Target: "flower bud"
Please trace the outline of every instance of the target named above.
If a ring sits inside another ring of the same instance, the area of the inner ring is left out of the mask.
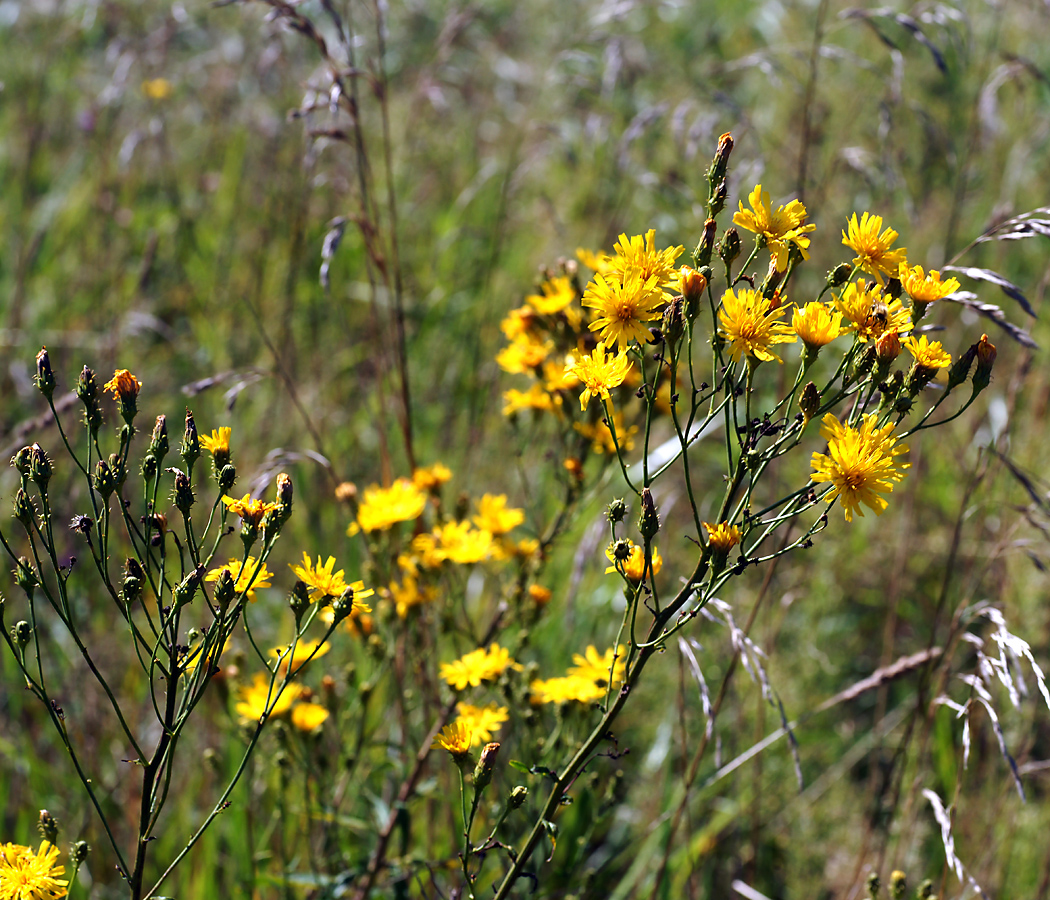
[[[36,356],[36,361],[37,373],[35,381],[38,388],[49,401],[53,396],[56,384],[49,357],[45,346]]]
[[[875,339],[876,353],[879,362],[886,364],[892,363],[901,353],[901,345],[898,330],[889,330],[884,332]]]
[[[682,296],[685,302],[685,316],[691,321],[698,315],[703,296],[707,286],[707,278],[698,271],[688,266],[682,266],[679,273],[679,285]]]
[[[681,297],[675,297],[669,302],[664,311],[661,324],[661,329],[668,346],[673,353],[685,332],[686,325],[685,308],[685,300]]]
[[[620,539],[612,543],[611,549],[613,558],[618,562],[624,563],[630,558],[632,550],[632,546],[630,541],[626,539]]]
[[[233,598],[235,591],[235,584],[233,576],[228,568],[223,568],[218,575],[213,592],[213,598],[216,605],[219,609],[221,614],[225,614]]]
[[[99,428],[102,423],[102,416],[98,396],[98,388],[94,372],[85,365],[78,379],[75,393],[85,407],[85,421],[92,437],[96,436]]]
[[[519,785],[512,789],[508,797],[507,805],[511,809],[518,809],[523,805],[528,795],[528,787]]]
[[[90,847],[88,843],[84,841],[78,841],[73,844],[71,852],[71,858],[74,868],[78,867],[87,859],[90,852]]]
[[[658,532],[660,525],[654,501],[649,488],[643,488],[641,495],[641,511],[638,524],[639,533],[647,540],[651,539]]]
[[[178,584],[173,588],[172,593],[173,603],[176,609],[180,608],[191,602],[199,586],[205,572],[205,567],[201,566],[192,571]]]
[[[293,586],[289,596],[289,605],[295,618],[297,630],[299,628],[302,618],[310,606],[309,587],[302,580],[297,580]]]
[[[14,516],[28,531],[31,527],[36,515],[36,510],[32,499],[26,491],[19,487],[16,493],[14,504]]]
[[[357,486],[352,482],[342,482],[335,488],[335,496],[338,501],[345,503],[351,503],[356,500],[358,492]]]
[[[39,583],[36,575],[27,557],[21,556],[18,561],[13,573],[17,584],[26,594],[31,602],[36,587]]]
[[[719,184],[725,180],[729,160],[734,144],[733,136],[727,132],[720,136],[715,155],[708,173],[708,180],[713,195]]]
[[[114,474],[105,460],[99,460],[96,465],[92,483],[95,491],[100,494],[104,502],[115,491],[117,486]]]
[[[821,400],[820,393],[816,386],[813,382],[809,382],[803,389],[799,399],[799,407],[803,414],[807,423],[817,413],[820,407]]]
[[[131,425],[137,413],[137,396],[142,385],[136,377],[127,369],[116,370],[111,380],[104,385],[104,390],[110,391],[116,397],[118,408],[118,412],[127,425]]]
[[[188,472],[191,472],[195,462],[199,459],[201,452],[197,430],[192,412],[187,408],[186,413],[184,434],[180,451]]]
[[[143,458],[141,469],[141,474],[145,480],[150,481],[156,477],[159,469],[157,458],[151,453],[147,453]]]
[[[719,214],[724,208],[728,193],[728,188],[726,180],[722,179],[711,191],[709,196],[708,209],[710,215],[714,216]]]
[[[741,240],[737,229],[730,227],[724,234],[718,248],[718,255],[728,267],[740,254],[741,250]]]
[[[986,388],[990,381],[990,376],[997,354],[996,348],[988,339],[987,334],[983,334],[976,347],[977,364],[972,379],[973,393],[978,393]]]
[[[184,516],[189,514],[190,509],[195,501],[190,480],[187,474],[176,468],[170,468],[167,470],[175,476],[172,498],[176,507]]]
[[[829,287],[834,288],[840,287],[847,282],[853,269],[849,263],[841,263],[827,273],[826,283]]]
[[[169,443],[166,425],[166,417],[160,414],[156,419],[152,434],[149,448],[149,452],[155,457],[158,468],[163,464],[163,460],[169,450]]]
[[[871,900],[877,900],[881,887],[881,882],[877,873],[873,871],[869,874],[866,885]]]
[[[711,261],[715,240],[717,224],[714,218],[708,218],[705,222],[702,236],[696,248],[692,254],[698,268],[708,265]]]
[[[39,444],[33,443],[31,451],[29,474],[31,479],[36,483],[42,492],[46,492],[48,484],[53,474],[51,462]]]
[[[623,498],[619,498],[609,502],[606,512],[607,518],[611,523],[615,524],[625,521],[628,511],[628,506]]]
[[[11,465],[18,470],[22,478],[23,482],[26,482],[30,475],[32,456],[32,448],[27,446],[20,449],[11,459]]]
[[[348,586],[339,597],[332,601],[332,608],[334,615],[334,623],[337,623],[348,617],[353,612],[353,603],[354,591],[352,587]]]
[[[495,762],[500,746],[499,742],[493,742],[485,745],[481,752],[480,756],[473,773],[473,781],[475,794],[481,793],[490,783]]]
[[[276,479],[276,497],[277,509],[271,513],[272,528],[279,530],[291,517],[293,509],[293,483],[288,473],[279,473]]]
[[[906,891],[906,874],[900,870],[895,870],[891,873],[890,888],[890,893],[892,900],[902,900]]]
[[[229,493],[233,486],[236,480],[237,472],[236,467],[232,464],[225,464],[218,474],[218,482],[220,490],[224,493]]]
[[[37,826],[38,831],[43,839],[53,845],[57,842],[58,832],[58,821],[45,809],[40,810]]]
[[[29,622],[20,619],[12,628],[11,634],[20,651],[24,650],[31,638],[32,634],[32,629]]]
[[[893,277],[888,280],[884,290],[885,292],[891,300],[899,299],[903,291],[903,287],[899,278]]]
[[[947,390],[951,390],[965,382],[968,377],[977,354],[979,343],[974,343],[950,366],[947,378]]]

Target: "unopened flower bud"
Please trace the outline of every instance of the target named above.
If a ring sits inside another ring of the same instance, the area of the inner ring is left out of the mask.
[[[713,195],[719,184],[725,180],[729,160],[734,144],[733,136],[727,132],[720,136],[715,155],[708,173],[709,184]]]
[[[229,493],[233,486],[236,480],[237,472],[236,467],[232,464],[227,464],[222,467],[218,474],[218,483],[220,490],[224,493]]]
[[[172,597],[175,608],[180,608],[191,602],[199,586],[205,572],[205,568],[201,566],[192,571],[178,584],[172,589]]]
[[[90,852],[90,847],[88,843],[84,841],[78,841],[73,844],[71,852],[71,858],[74,868],[78,867],[87,859]]]
[[[276,479],[276,497],[277,509],[272,512],[271,519],[276,529],[282,527],[291,517],[293,510],[293,497],[294,493],[292,480],[287,473],[279,473]]]
[[[688,266],[682,266],[679,272],[679,285],[682,296],[685,302],[685,316],[691,321],[698,315],[704,292],[707,287],[707,280],[703,274]]]
[[[175,507],[186,516],[195,501],[190,480],[187,474],[176,468],[170,468],[166,470],[173,474],[175,479],[172,496]]]
[[[342,482],[335,488],[335,496],[338,501],[346,503],[350,503],[356,500],[358,492],[357,486],[352,482]]]
[[[18,470],[24,482],[29,478],[33,452],[31,447],[26,446],[20,449],[11,459],[11,465]]]
[[[917,897],[921,900],[931,900],[933,897],[933,882],[929,879],[925,879],[920,885],[917,891]]]
[[[685,308],[685,300],[681,297],[675,297],[669,302],[664,311],[661,323],[661,329],[669,348],[674,351],[685,332],[686,327]]]
[[[877,900],[881,886],[880,878],[876,872],[871,872],[868,877],[866,886],[871,900]]]
[[[200,456],[201,452],[197,430],[192,412],[187,408],[186,413],[184,434],[180,452],[186,466],[187,472],[191,472],[195,463]]]
[[[651,492],[648,488],[643,488],[641,495],[641,510],[638,525],[639,531],[644,538],[649,540],[658,532],[660,525],[654,501]]]
[[[497,742],[493,742],[485,745],[481,752],[480,756],[473,773],[473,780],[475,793],[479,793],[485,789],[491,781],[494,764],[501,745]]]
[[[219,609],[221,613],[225,614],[234,596],[235,590],[235,582],[232,574],[228,568],[223,568],[219,573],[213,591],[213,598],[216,605]]]
[[[12,628],[11,634],[20,651],[24,650],[31,638],[32,634],[32,629],[29,622],[20,619]]]
[[[879,362],[889,364],[901,354],[901,345],[898,331],[894,330],[888,330],[880,335],[875,339],[876,353]]]
[[[136,602],[141,597],[143,586],[141,579],[132,575],[126,575],[122,583],[121,592],[124,603],[129,606]]]
[[[730,265],[740,254],[741,250],[741,240],[737,229],[730,227],[724,234],[719,244],[718,251],[719,256],[726,265]]]
[[[507,801],[509,809],[518,809],[523,805],[528,795],[528,789],[526,786],[518,785],[511,790]]]
[[[805,417],[806,421],[811,420],[820,408],[821,399],[819,390],[813,382],[809,382],[803,389],[799,399],[799,407]]]
[[[26,491],[19,487],[16,493],[14,504],[14,516],[28,531],[31,527],[36,515],[36,510],[32,499]]]
[[[51,462],[39,444],[33,443],[31,451],[29,474],[31,479],[36,483],[42,492],[46,492],[48,484],[53,474]]]
[[[625,521],[628,511],[628,506],[623,498],[618,498],[610,502],[607,508],[606,515],[610,522],[614,524]]]
[[[157,458],[151,453],[147,453],[143,458],[141,468],[141,472],[145,480],[150,481],[155,478],[159,470]]]
[[[309,586],[300,580],[297,580],[293,586],[289,596],[289,605],[295,618],[297,628],[298,628],[304,615],[310,606],[310,601]]]
[[[897,398],[894,405],[894,409],[898,414],[905,415],[910,412],[913,406],[913,401],[911,397],[906,395],[902,395]]]
[[[951,390],[965,382],[969,376],[970,371],[976,358],[979,343],[974,343],[950,366],[947,378],[947,390]]]
[[[626,539],[619,539],[613,543],[611,548],[613,558],[620,563],[625,562],[630,558],[632,550],[632,545],[630,541]]]
[[[710,215],[718,215],[724,208],[728,193],[728,186],[726,180],[722,179],[710,192],[708,206],[708,211]]]
[[[353,612],[353,603],[354,591],[352,587],[348,586],[339,597],[332,601],[332,608],[334,615],[334,622],[337,623],[348,617]]]
[[[32,600],[35,589],[39,582],[30,562],[26,557],[22,556],[18,560],[16,567],[13,572],[17,584],[26,594],[29,599]]]
[[[829,271],[826,278],[826,282],[829,287],[834,288],[840,287],[845,284],[848,280],[852,271],[852,266],[848,263],[841,263]]]
[[[906,891],[906,874],[900,870],[895,870],[891,873],[890,890],[890,894],[893,900],[902,900]]]
[[[95,491],[100,494],[104,501],[115,491],[117,486],[115,477],[108,463],[104,460],[99,460],[96,465],[92,482]]]
[[[52,816],[48,810],[42,809],[39,813],[37,828],[42,838],[53,845],[57,842],[58,832],[58,821]]]
[[[85,407],[85,421],[92,436],[97,435],[98,430],[102,423],[102,416],[98,396],[98,388],[94,372],[85,365],[77,381],[75,392]]]
[[[169,450],[169,443],[166,425],[166,417],[160,414],[156,419],[151,438],[149,451],[156,459],[158,467],[162,465],[165,456]]]
[[[983,334],[976,347],[977,364],[972,379],[973,393],[978,393],[986,388],[990,381],[990,376],[997,354],[996,348],[988,339],[987,334]]]
[[[904,384],[904,374],[899,369],[890,374],[889,378],[878,385],[878,389],[882,394],[882,398],[879,406],[880,410],[885,407],[895,403],[903,388]]]
[[[35,381],[38,388],[49,401],[53,396],[56,384],[49,357],[45,346],[36,356],[36,361],[37,373]]]
[[[694,259],[698,268],[708,265],[711,261],[714,247],[717,227],[717,223],[714,218],[708,218],[705,222],[702,236],[693,254]]]

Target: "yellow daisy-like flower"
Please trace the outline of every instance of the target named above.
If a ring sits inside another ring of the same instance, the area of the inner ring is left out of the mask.
[[[837,338],[847,330],[842,327],[842,313],[819,301],[813,301],[793,310],[791,327],[810,352],[815,354],[821,348]]]
[[[592,396],[599,396],[607,401],[611,400],[609,393],[610,389],[620,386],[627,377],[632,368],[632,361],[628,358],[626,348],[615,355],[607,353],[604,342],[599,341],[591,355],[582,355],[567,364],[566,371],[576,376],[585,388],[580,397],[581,411],[585,411]]]
[[[460,721],[456,721],[444,727],[435,737],[431,745],[431,749],[443,749],[449,752],[454,758],[466,756],[473,742],[471,730],[468,725]]]
[[[236,713],[247,721],[258,722],[264,715],[278,716],[288,711],[303,690],[300,686],[293,684],[287,685],[278,697],[279,686],[275,684],[271,687],[270,677],[256,672],[250,685],[242,685],[238,690],[239,701],[235,705]]]
[[[232,433],[232,428],[228,426],[224,426],[213,430],[211,436],[201,434],[199,438],[199,443],[202,448],[214,455],[217,453],[224,453],[228,455],[230,450],[230,440]]]
[[[661,318],[660,307],[670,298],[660,287],[661,277],[657,274],[646,276],[639,266],[629,266],[622,276],[597,274],[585,291],[582,305],[596,310],[597,315],[588,327],[593,331],[600,331],[601,339],[610,344],[614,342],[621,348],[635,340],[642,345],[652,338],[651,330],[643,323]]]
[[[278,671],[282,675],[290,669],[293,675],[298,673],[309,661],[311,662],[327,654],[331,645],[327,642],[322,643],[316,640],[298,642],[292,652],[291,646],[272,648],[269,655],[276,660],[280,660]]]
[[[415,486],[422,490],[433,491],[451,479],[452,475],[451,469],[438,462],[429,467],[418,468],[413,472],[412,481]]]
[[[524,306],[510,311],[500,324],[501,329],[508,340],[514,341],[524,336],[532,339],[534,331],[538,321],[536,312],[532,307]]]
[[[115,371],[113,377],[103,386],[103,390],[111,392],[114,396],[124,402],[135,399],[143,385],[128,369],[120,369]]]
[[[960,282],[952,276],[942,283],[940,272],[936,270],[930,270],[927,276],[921,266],[908,267],[907,263],[901,263],[898,272],[898,277],[904,289],[916,304],[929,304],[945,297],[959,290],[961,286]]]
[[[598,421],[592,424],[584,422],[576,422],[573,426],[575,430],[592,442],[591,447],[594,452],[612,454],[616,454],[616,443],[613,439],[613,432],[604,421]],[[620,411],[616,410],[613,415],[613,422],[616,433],[616,438],[622,450],[629,451],[633,450],[634,444],[633,436],[638,432],[639,428],[634,425],[627,427]]]
[[[627,579],[636,584],[642,582],[645,571],[645,563],[643,546],[635,545],[632,541],[628,541],[630,548],[630,554],[623,564],[623,573]],[[662,568],[662,558],[654,546],[651,551],[652,575],[658,574]],[[607,557],[613,564],[606,568],[605,573],[609,574],[617,571],[613,549],[615,544],[610,543],[607,547],[605,553]]]
[[[525,300],[540,314],[549,315],[562,311],[576,299],[576,292],[570,277],[555,277],[541,284],[542,295],[528,295]]]
[[[655,275],[658,284],[662,286],[668,282],[675,268],[675,262],[684,250],[684,246],[670,247],[660,251],[655,248],[655,229],[649,229],[644,236],[636,235],[628,238],[626,234],[621,234],[617,243],[614,247],[615,254],[611,259],[611,268],[625,281],[630,270],[634,268],[640,269],[642,281],[646,281]]]
[[[265,562],[260,562],[251,556],[243,561],[232,557],[227,564],[210,570],[205,577],[205,582],[216,582],[223,571],[228,571],[234,580],[234,591],[237,596],[246,591],[247,598],[252,602],[256,601],[255,588],[270,588],[273,573],[268,570]]]
[[[783,361],[768,348],[776,344],[796,342],[796,336],[786,324],[777,321],[786,312],[783,306],[772,309],[769,301],[752,289],[743,289],[738,292],[729,289],[724,293],[719,314],[719,332],[730,342],[729,353],[734,362],[739,362],[745,355],[761,361]]]
[[[314,731],[324,723],[329,717],[329,711],[323,706],[310,702],[297,703],[292,710],[291,717],[292,724],[297,730],[308,733]]]
[[[496,495],[486,494],[477,502],[478,514],[472,520],[478,528],[495,536],[506,534],[522,523],[526,517],[523,509],[507,508],[507,495]]]
[[[493,702],[484,707],[479,707],[464,703],[458,703],[456,707],[458,715],[457,723],[466,727],[471,735],[471,745],[488,742],[492,740],[493,733],[499,730],[502,724],[508,721],[508,709]]]
[[[570,702],[592,703],[604,699],[607,689],[590,678],[572,675],[543,680],[537,679],[529,684],[531,699],[534,704],[560,704]]]
[[[365,614],[372,612],[372,607],[363,601],[376,593],[373,589],[366,589],[363,582],[359,580],[349,584],[343,592],[352,591],[350,599],[352,603],[350,616],[345,620],[346,629],[352,633],[362,632],[369,635],[372,630],[372,617]],[[329,605],[321,609],[319,617],[324,624],[331,625],[335,617],[333,607]]]
[[[526,335],[517,338],[497,354],[496,361],[503,370],[511,374],[521,374],[530,373],[539,368],[552,350],[554,346],[550,341],[542,342],[534,341]]]
[[[439,668],[440,677],[456,690],[462,690],[469,686],[478,687],[482,681],[495,679],[507,669],[520,671],[523,667],[510,657],[509,651],[494,642],[487,648],[479,648],[450,663],[442,663]]]
[[[232,512],[238,515],[244,521],[258,527],[265,515],[274,510],[278,509],[278,504],[251,498],[247,492],[240,500],[224,495],[221,499],[223,504]]]
[[[388,588],[390,599],[394,602],[397,615],[401,619],[405,619],[412,608],[430,602],[435,598],[436,594],[433,588],[420,588],[416,578],[406,574],[401,583],[391,582]]]
[[[303,551],[303,562],[301,566],[289,565],[296,577],[311,588],[311,600],[315,601],[324,597],[339,597],[348,586],[344,578],[345,570],[341,569],[333,573],[335,558],[331,556],[323,563],[319,555],[316,564],[312,563],[309,554]]]
[[[505,416],[511,416],[522,410],[531,409],[541,411],[554,411],[560,400],[549,393],[538,383],[534,383],[529,390],[524,392],[516,389],[511,389],[503,393],[504,405],[501,412]]]
[[[904,341],[903,345],[914,357],[916,366],[929,370],[935,370],[948,367],[951,363],[951,355],[943,349],[941,343],[936,341],[930,342],[925,334],[917,339],[913,336]]]
[[[764,236],[771,254],[775,258],[777,271],[786,271],[791,244],[797,246],[804,260],[810,258],[807,251],[810,243],[807,233],[815,230],[816,225],[804,223],[808,213],[803,203],[796,199],[773,210],[769,194],[758,183],[747,199],[753,209],[746,210],[741,200],[738,212],[733,215],[733,224]]]
[[[564,391],[569,391],[579,386],[579,379],[566,367],[572,358],[571,354],[558,361],[552,360],[545,363],[542,370],[543,384],[546,391],[555,396]],[[560,396],[556,400],[560,403]]]
[[[880,286],[867,283],[862,278],[855,283],[849,283],[836,300],[836,305],[848,322],[848,329],[856,332],[857,338],[863,342],[876,339],[886,331],[895,331],[899,334],[909,332],[913,327],[909,311],[903,305],[899,299],[892,299],[885,295]]]
[[[896,457],[908,451],[907,445],[896,446],[897,439],[891,434],[894,425],[888,424],[880,428],[875,414],[865,415],[859,428],[842,424],[833,414],[827,413],[822,421],[821,434],[828,442],[828,454],[814,453],[811,461],[814,471],[810,478],[817,483],[828,482],[833,486],[824,497],[829,504],[838,498],[845,511],[845,521],[851,522],[855,512],[863,517],[862,503],[880,515],[888,505],[882,494],[891,493],[894,485],[903,479],[908,464],[898,464]]]
[[[618,645],[614,648],[609,648],[600,656],[594,645],[588,645],[584,655],[573,654],[574,666],[569,668],[567,673],[570,677],[574,676],[589,679],[603,687],[607,686],[611,669],[613,685],[622,683],[625,673],[625,664],[622,658],[624,649],[622,645]],[[613,667],[615,658],[615,670]]]
[[[417,535],[412,541],[412,549],[420,558],[423,565],[428,568],[436,568],[446,561],[465,565],[480,562],[488,558],[493,548],[493,534],[486,530],[473,530],[469,522],[450,521],[426,534]]]
[[[420,516],[426,507],[427,495],[409,479],[399,478],[387,489],[374,485],[366,489],[358,512],[357,525],[366,532],[389,529],[398,522],[414,520]]]
[[[60,878],[64,873],[64,867],[58,864],[59,849],[45,839],[36,853],[30,847],[9,843],[0,845],[0,899],[5,900],[50,900],[67,896],[68,881]]]
[[[597,274],[607,274],[614,271],[614,266],[613,257],[603,251],[594,252],[584,248],[577,248],[576,253],[577,259],[587,267]]]
[[[848,223],[848,231],[842,231],[842,243],[852,249],[858,255],[853,259],[853,264],[876,278],[880,284],[884,283],[884,275],[896,275],[901,264],[906,262],[906,248],[889,249],[898,236],[898,232],[888,227],[882,231],[883,220],[881,216],[874,216],[864,211],[859,223],[855,212]]]
[[[725,522],[714,524],[704,522],[702,523],[708,534],[708,546],[713,550],[720,553],[727,553],[742,540],[742,532],[738,527]]]

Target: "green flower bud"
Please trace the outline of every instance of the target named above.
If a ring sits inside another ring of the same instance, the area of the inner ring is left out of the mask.
[[[58,821],[45,809],[40,810],[37,826],[38,831],[43,839],[54,845],[57,841],[58,833]]]
[[[741,240],[737,229],[730,227],[724,234],[718,248],[718,255],[727,266],[731,264],[741,253]]]
[[[16,568],[13,573],[17,584],[26,594],[29,599],[32,600],[35,589],[39,582],[37,577],[29,561],[25,556],[19,558]]]
[[[220,491],[228,494],[233,487],[237,476],[237,471],[235,466],[231,464],[225,464],[218,474],[217,478]]]
[[[117,486],[116,478],[108,463],[103,460],[99,460],[96,465],[93,480],[93,487],[102,497],[104,501],[116,490]]]
[[[310,606],[309,586],[300,580],[297,580],[293,586],[292,590],[289,596],[289,605],[295,618],[297,629],[298,629],[303,617]]]
[[[693,253],[694,260],[698,269],[703,273],[703,267],[707,267],[711,260],[715,243],[715,237],[717,228],[717,224],[714,218],[708,218],[705,222],[702,236],[696,248]],[[711,276],[707,276],[709,282]]]
[[[628,506],[623,498],[619,498],[609,502],[606,512],[607,517],[611,523],[615,524],[625,521],[628,511]]]
[[[510,809],[518,809],[523,805],[528,795],[528,787],[519,785],[512,789],[509,795],[507,803]]]
[[[96,436],[102,422],[102,416],[98,393],[98,388],[94,372],[85,365],[78,380],[75,392],[85,407],[85,421],[92,437]]]
[[[479,794],[490,784],[496,757],[501,746],[497,741],[485,745],[481,752],[480,756],[473,773],[473,781],[475,794]]]
[[[35,381],[38,388],[49,401],[52,398],[55,390],[56,383],[46,346],[40,350],[36,357],[36,361],[37,373]]]
[[[30,477],[38,486],[42,492],[46,492],[48,484],[53,474],[51,462],[39,444],[35,443],[31,447],[30,470]]]
[[[24,620],[19,620],[13,627],[11,633],[14,640],[20,650],[24,650],[31,638],[32,634],[32,629],[29,623]]]
[[[225,614],[234,596],[235,590],[235,582],[232,574],[228,568],[223,568],[218,575],[215,586],[213,595],[214,601],[221,613]]]
[[[14,505],[14,517],[22,523],[27,530],[31,528],[36,515],[36,510],[32,499],[24,489],[19,488],[16,494]]]
[[[188,408],[186,412],[184,436],[180,451],[188,472],[191,472],[194,465],[201,455],[201,450],[197,430],[192,412]]]
[[[156,419],[150,442],[149,451],[156,459],[158,467],[162,465],[165,456],[169,450],[169,443],[166,425],[166,417],[160,414]]]
[[[852,266],[848,263],[841,263],[827,273],[826,282],[829,287],[834,288],[843,286],[848,280],[852,271]]]
[[[190,479],[187,474],[176,468],[170,468],[166,470],[174,475],[174,484],[172,494],[172,498],[176,507],[184,516],[188,514],[195,501]]]
[[[31,447],[26,446],[20,449],[11,459],[11,465],[18,470],[24,483],[29,477],[33,452]]]
[[[648,488],[643,488],[641,495],[641,511],[638,524],[639,531],[644,538],[649,540],[658,532],[660,525],[653,498]]]
[[[821,399],[820,393],[814,382],[809,382],[803,389],[799,399],[799,407],[805,417],[807,422],[816,414],[820,407]]]
[[[88,843],[84,841],[78,841],[73,844],[71,851],[71,858],[74,868],[78,867],[85,862],[89,855],[90,851],[90,847]]]

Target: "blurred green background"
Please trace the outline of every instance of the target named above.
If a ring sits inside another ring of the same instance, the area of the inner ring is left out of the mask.
[[[1045,4],[1032,0],[854,8],[838,2],[408,2],[387,8],[379,43],[375,6],[335,4],[358,53],[360,112],[384,234],[389,234],[387,189],[395,196],[416,462],[450,465],[453,490],[507,492],[515,504],[547,509],[544,448],[501,418],[500,319],[534,289],[538,266],[655,226],[660,244],[696,244],[708,194],[704,174],[720,133],[734,133],[729,206],[760,182],[780,201],[801,196],[816,224],[812,258],[795,291],[817,290],[842,253],[838,235],[852,211],[871,210],[900,232],[911,262],[942,266],[997,222],[1050,203],[1050,32]],[[310,136],[308,131],[346,126],[327,112],[329,82],[311,43],[268,18],[266,4],[0,1],[0,445],[5,459],[24,443],[58,444],[32,380],[34,353],[46,344],[63,392],[86,363],[103,375],[126,366],[145,383],[140,408],[175,423],[190,404],[202,433],[229,423],[243,490],[285,469],[296,479],[298,510],[271,569],[309,553],[333,553],[352,575],[359,561],[331,487],[409,473],[399,423],[390,291],[374,292],[357,213],[359,161],[352,143]],[[1006,741],[1023,772],[1029,802],[1020,804],[987,718],[976,717],[969,770],[961,771],[961,725],[948,710],[915,717],[917,678],[908,676],[821,713],[819,704],[882,665],[946,640],[957,610],[991,601],[1049,669],[1045,416],[1050,389],[1042,350],[1029,350],[974,313],[939,302],[932,320],[949,328],[953,352],[987,332],[1000,351],[993,385],[967,415],[927,440],[912,440],[912,470],[883,518],[833,524],[811,551],[740,579],[727,600],[758,646],[788,719],[806,718],[796,732],[805,788],[800,794],[783,740],[705,788],[716,769],[780,724],[734,656],[726,628],[697,626],[698,658],[713,694],[735,668],[693,793],[669,846],[666,834],[705,724],[694,680],[677,646],[668,650],[627,720],[619,812],[603,822],[584,800],[567,812],[549,896],[727,897],[736,878],[771,897],[856,897],[870,868],[943,882],[944,853],[922,786],[957,804],[956,850],[991,896],[1045,896],[1050,880],[1047,846],[1050,715],[1034,689],[1018,710],[996,697]],[[52,808],[73,838],[97,828],[7,657],[0,662],[0,840],[30,842],[37,809]],[[598,484],[551,566],[552,608],[531,636],[530,656],[553,670],[587,643],[610,644],[617,621],[594,521],[621,486],[615,472]],[[168,890],[174,896],[268,896],[279,889],[255,873],[265,837],[232,815],[221,820]],[[1038,319],[990,284],[962,281],[1046,347],[1047,236],[978,243],[958,263],[998,271],[1023,290]],[[335,216],[352,218],[332,259],[328,291],[319,280],[323,241]],[[91,897],[120,896],[97,838]],[[95,753],[115,792],[123,772],[101,737]],[[193,815],[192,795],[212,784],[203,767],[172,816]],[[385,160],[378,87],[385,82],[390,158]],[[668,569],[689,554],[664,537]],[[160,836],[164,852],[177,848],[185,827]],[[0,474],[0,493],[10,499],[17,478]],[[305,2],[302,13],[325,22],[320,5]],[[1003,462],[1031,475],[1031,493]],[[963,890],[948,874],[947,897]],[[112,626],[100,609],[97,634]]]

